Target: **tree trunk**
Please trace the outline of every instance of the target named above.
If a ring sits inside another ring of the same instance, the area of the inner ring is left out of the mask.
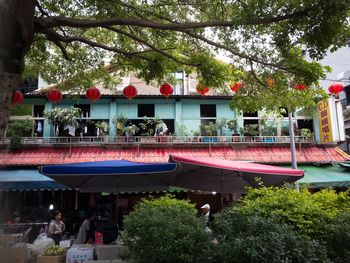
[[[10,114],[13,93],[18,87],[20,83],[22,74],[24,67],[24,57],[33,41],[33,33],[34,13],[35,5],[34,0],[0,0],[0,81],[0,138],[3,136]]]

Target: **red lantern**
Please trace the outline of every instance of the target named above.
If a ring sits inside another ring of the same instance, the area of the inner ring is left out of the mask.
[[[14,105],[18,104],[22,104],[24,100],[24,96],[20,91],[16,91],[13,95],[12,100],[12,104]]]
[[[334,95],[336,96],[340,95],[338,94],[343,91],[343,84],[339,82],[335,82],[331,84],[328,88],[329,92]]]
[[[126,97],[130,100],[137,96],[137,90],[133,85],[129,85],[127,86],[123,89],[123,93],[125,97]]]
[[[205,94],[209,92],[209,87],[205,87],[204,85],[198,83],[196,87],[197,93],[201,94],[202,95],[207,95]]]
[[[51,102],[53,103],[57,103],[61,100],[63,99],[63,95],[61,91],[56,88],[52,88],[52,89],[48,91],[47,95],[47,99]]]
[[[230,87],[231,91],[236,92],[238,92],[243,86],[243,84],[240,80],[239,82],[235,82],[237,83],[231,85]]]
[[[166,83],[164,83],[160,88],[160,93],[167,98],[172,94],[173,94],[173,88],[170,84]]]
[[[100,91],[94,86],[90,87],[86,92],[86,95],[87,97],[92,103],[100,99],[101,95]]]
[[[307,86],[304,84],[296,84],[295,87],[295,89],[299,90],[303,90],[307,89]]]

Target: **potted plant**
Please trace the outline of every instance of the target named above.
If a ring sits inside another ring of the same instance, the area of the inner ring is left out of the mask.
[[[6,131],[6,136],[11,138],[10,139],[10,146],[9,144],[10,149],[16,149],[20,147],[21,141],[21,137],[31,137],[32,135],[34,125],[34,121],[30,119],[29,119],[24,120],[12,121],[8,124]]]
[[[223,118],[219,120],[216,123],[216,125],[217,135],[222,136],[224,136],[224,130],[227,125],[227,123],[228,123],[226,118]]]
[[[193,137],[192,141],[194,142],[198,142],[198,136],[200,136],[200,132],[196,130],[194,131],[193,132]]]
[[[55,263],[65,263],[66,255],[66,249],[57,245],[53,245],[55,246],[51,246],[46,249],[43,255],[41,255],[37,256],[37,263],[48,263],[46,262]]]
[[[304,137],[305,137],[308,142],[313,136],[314,135],[312,131],[311,133],[311,130],[307,128],[303,128],[299,130],[299,136]]]
[[[246,142],[247,141],[251,141],[253,136],[257,136],[259,133],[258,129],[259,125],[257,124],[248,124],[247,125],[243,125],[245,126],[240,128],[241,135],[242,133],[245,137]]]
[[[124,128],[124,133],[127,139],[127,141],[134,141],[134,138],[129,138],[130,136],[134,136],[139,130],[139,128],[135,125],[132,124]]]
[[[228,129],[232,132],[233,140],[235,142],[240,141],[240,134],[238,132],[238,123],[237,119],[232,119],[228,121],[227,124]]]
[[[95,126],[98,130],[98,134],[97,132],[98,137],[101,136],[103,136],[105,142],[108,142],[109,127],[107,123],[108,122],[103,121],[99,121],[95,123]]]
[[[149,138],[141,138],[141,141],[146,142],[156,142],[156,138],[152,137],[155,133],[155,126],[163,121],[157,117],[153,119],[150,119],[146,117],[145,116],[143,122],[139,123],[139,125],[141,136],[146,136]]]
[[[210,122],[206,125],[204,125],[205,134],[208,136],[217,136],[217,126],[214,122]],[[212,142],[217,141],[217,138],[212,138],[204,137],[203,140],[203,142]]]
[[[113,120],[113,122],[116,128],[116,135],[117,133],[116,141],[119,142],[124,142],[125,140],[126,139],[121,136],[124,136],[125,131],[125,127],[129,125],[130,121],[124,114],[123,114],[116,116]]]
[[[78,108],[56,108],[52,110],[44,112],[44,116],[48,121],[48,122],[54,126],[54,136],[56,137],[67,127],[74,128],[74,133],[76,128],[79,126],[80,116],[80,112],[82,111]],[[69,134],[73,136],[75,135],[71,134]],[[68,130],[71,131],[71,129]]]

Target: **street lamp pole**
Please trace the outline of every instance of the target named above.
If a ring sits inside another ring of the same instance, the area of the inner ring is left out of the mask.
[[[295,139],[293,123],[292,111],[290,110],[288,111],[289,125],[290,143],[291,156],[292,162],[292,169],[297,169],[296,151],[295,146]],[[295,188],[298,192],[299,190],[299,185],[296,181],[295,186]]]

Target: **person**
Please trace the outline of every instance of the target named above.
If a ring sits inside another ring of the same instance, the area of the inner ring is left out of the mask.
[[[110,244],[116,241],[118,237],[119,229],[118,230],[118,225],[114,223],[111,219],[110,211],[106,210],[100,210],[102,211],[98,211],[96,217],[95,234],[97,233],[102,234],[103,240],[103,244]],[[99,241],[95,240],[96,244]]]
[[[211,223],[213,219],[213,217],[210,211],[210,205],[208,204],[206,204],[201,207],[202,213],[204,216],[205,220],[206,230],[208,231],[210,230],[211,232],[210,227]]]
[[[7,223],[8,227],[8,231],[6,232],[13,234],[21,232],[21,228],[19,228],[19,226],[21,219],[19,213],[15,212],[12,217]]]
[[[56,245],[59,245],[59,243],[62,239],[62,235],[65,229],[65,225],[63,221],[61,219],[62,215],[60,211],[56,210],[52,213],[52,218],[50,222],[49,221],[48,233],[48,237],[52,238],[55,242]]]
[[[86,216],[86,218],[83,222],[79,230],[76,240],[75,239],[75,244],[83,244],[90,243],[93,241],[94,237],[94,225],[95,213],[93,210],[89,210]]]

